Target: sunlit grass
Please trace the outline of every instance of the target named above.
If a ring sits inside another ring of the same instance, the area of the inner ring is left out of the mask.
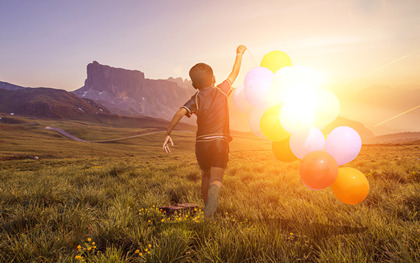
[[[299,162],[283,163],[274,159],[270,144],[255,138],[238,135],[231,144],[230,162],[224,178],[217,214],[213,220],[205,221],[202,215],[203,206],[200,190],[201,175],[195,161],[193,135],[175,133],[173,153],[168,155],[161,152],[162,134],[106,144],[86,144],[70,141],[50,131],[41,130],[41,123],[21,130],[12,125],[0,131],[2,138],[0,173],[0,262],[277,262],[420,262],[420,217],[418,213],[420,206],[420,144],[363,146],[360,156],[348,165],[364,172],[369,180],[371,192],[363,203],[353,206],[340,203],[329,189],[313,191],[304,187],[299,178]],[[159,210],[159,206],[179,203],[198,203],[197,211],[168,216]],[[108,134],[117,137],[119,129],[111,128]],[[103,131],[94,128],[90,138]],[[33,155],[41,156],[38,160],[30,159]]]

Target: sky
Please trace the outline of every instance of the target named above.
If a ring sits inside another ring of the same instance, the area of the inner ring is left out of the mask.
[[[82,87],[86,78],[86,65],[94,61],[115,67],[140,70],[150,79],[166,79],[170,77],[188,78],[189,68],[200,61],[213,66],[216,78],[220,82],[229,75],[234,61],[236,47],[240,44],[246,45],[248,50],[243,59],[243,65],[236,86],[240,85],[247,71],[258,65],[263,55],[274,50],[281,50],[289,55],[294,65],[305,65],[320,73],[328,84],[343,96],[356,90],[375,85],[420,89],[420,2],[416,0],[393,1],[389,0],[348,0],[246,1],[206,1],[190,0],[164,1],[134,0],[116,1],[102,0],[94,1],[12,0],[0,0],[0,80],[22,86],[35,87],[51,87],[71,91]]]

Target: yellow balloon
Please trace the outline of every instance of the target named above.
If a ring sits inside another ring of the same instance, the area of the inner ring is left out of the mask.
[[[335,196],[342,202],[346,204],[357,204],[363,201],[367,197],[369,190],[369,185],[368,181],[363,173],[358,170],[354,168],[348,167],[339,168],[338,175],[336,180],[331,187]]]
[[[260,123],[260,127],[262,132],[264,136],[273,141],[280,141],[285,139],[289,137],[290,135],[282,126],[280,122],[279,114],[282,107],[282,105],[277,105],[272,107],[265,111],[261,118]]]
[[[289,56],[285,53],[281,51],[271,51],[264,56],[261,62],[260,66],[270,69],[273,73],[276,73],[276,71],[283,67],[290,66],[292,66],[291,60]]]

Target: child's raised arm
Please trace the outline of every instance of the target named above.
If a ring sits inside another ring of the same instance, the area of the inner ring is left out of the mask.
[[[239,73],[242,61],[242,56],[246,50],[247,48],[243,45],[239,45],[237,48],[236,52],[236,56],[234,64],[232,71],[228,77],[227,79],[229,80],[231,84],[233,84],[237,77]]]

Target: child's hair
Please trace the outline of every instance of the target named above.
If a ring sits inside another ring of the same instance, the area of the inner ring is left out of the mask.
[[[213,72],[212,68],[208,65],[204,63],[198,63],[191,68],[189,72],[189,75],[192,81],[192,84],[195,89],[199,89],[207,87],[210,87],[213,83]]]

